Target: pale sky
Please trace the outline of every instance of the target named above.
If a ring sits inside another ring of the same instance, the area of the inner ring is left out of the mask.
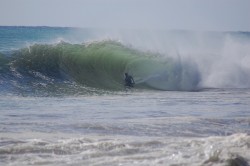
[[[0,0],[0,25],[11,25],[34,26],[56,26],[107,28],[144,29],[176,29],[199,30],[232,31],[250,31],[250,0]]]

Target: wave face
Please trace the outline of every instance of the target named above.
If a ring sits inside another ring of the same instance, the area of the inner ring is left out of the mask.
[[[181,90],[189,91],[196,90],[199,82],[199,73],[194,64],[180,61],[169,58],[165,58],[159,55],[148,52],[143,52],[126,46],[114,41],[102,41],[85,44],[71,44],[62,42],[58,44],[36,44],[27,48],[20,49],[8,56],[0,55],[1,74],[2,80],[6,80],[1,82],[5,89],[18,89],[21,91],[29,91],[33,92],[39,90],[64,90],[68,88],[69,91],[77,91],[81,88],[105,90],[124,90],[124,73],[127,72],[134,77],[136,83],[135,87],[139,89],[143,88],[163,90]]]

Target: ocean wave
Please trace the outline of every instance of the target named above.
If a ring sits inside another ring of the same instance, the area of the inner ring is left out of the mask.
[[[35,89],[55,89],[59,84],[61,89],[64,86],[72,88],[72,85],[77,85],[77,87],[86,87],[104,90],[124,90],[124,73],[127,72],[134,77],[136,83],[135,88],[140,89],[174,90],[181,91],[190,91],[197,90],[200,79],[199,72],[195,64],[187,60],[184,61],[179,59],[167,58],[156,53],[140,51],[125,45],[119,42],[109,40],[80,44],[73,44],[62,42],[55,44],[36,44],[29,47],[17,50],[8,57],[1,55],[0,57],[2,73],[1,76],[5,82],[12,82],[14,87],[27,87],[22,89],[32,91]]]

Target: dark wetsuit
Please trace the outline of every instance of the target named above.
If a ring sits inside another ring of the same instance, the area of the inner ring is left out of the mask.
[[[129,87],[133,87],[135,83],[133,77],[127,74],[125,74],[125,86]]]

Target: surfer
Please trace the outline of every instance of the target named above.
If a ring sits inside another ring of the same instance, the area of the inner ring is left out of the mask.
[[[125,86],[128,87],[133,87],[135,83],[133,77],[129,75],[127,74],[129,73],[125,73]]]

